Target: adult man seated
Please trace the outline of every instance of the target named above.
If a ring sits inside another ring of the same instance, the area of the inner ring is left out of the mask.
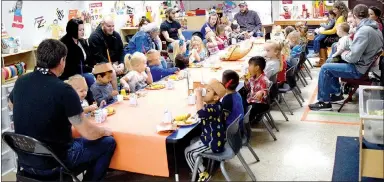
[[[96,62],[96,63],[105,62],[112,62],[114,70],[113,74],[112,85],[115,90],[117,89],[117,81],[116,74],[119,75],[124,74],[124,64],[123,45],[122,40],[119,34],[114,29],[114,22],[112,16],[105,16],[98,27],[96,29],[90,36],[88,40],[90,49],[91,55]]]
[[[185,40],[184,36],[182,34],[181,24],[178,22],[177,22],[175,18],[176,10],[172,8],[168,8],[165,12],[166,20],[161,24],[160,29],[161,34],[164,38],[168,45],[176,40],[183,39],[181,40]]]
[[[83,112],[79,97],[75,90],[70,86],[58,78],[64,71],[67,49],[65,45],[58,40],[48,39],[40,43],[37,49],[37,65],[34,71],[19,78],[16,82],[14,88],[9,96],[9,105],[13,108],[15,133],[32,137],[48,145],[70,170],[75,171],[87,171],[83,181],[101,181],[105,175],[110,163],[110,161],[115,149],[115,141],[109,130],[92,124]],[[60,169],[59,165],[56,161],[48,159],[44,157],[38,157],[27,154],[18,154],[18,160],[20,165],[26,173],[39,176],[49,176],[57,174]],[[71,126],[72,126],[85,138],[72,138]]]
[[[368,6],[360,4],[353,9],[353,15],[357,26],[353,41],[349,51],[343,52],[341,58],[348,63],[327,63],[322,66],[319,74],[318,85],[318,102],[314,104],[310,104],[309,107],[312,110],[332,110],[332,102],[343,100],[340,88],[339,77],[357,79],[364,75],[374,61],[374,57],[380,52],[382,51],[383,41],[383,37],[381,33],[378,29],[377,23],[373,20],[368,19],[369,16],[368,11]]]
[[[236,13],[234,17],[234,18],[240,26],[241,31],[246,31],[249,33],[245,34],[246,38],[249,38],[253,36],[256,37],[258,31],[261,31],[262,25],[259,17],[257,13],[257,12],[248,9],[247,3],[244,1],[240,3],[239,4],[240,12]]]

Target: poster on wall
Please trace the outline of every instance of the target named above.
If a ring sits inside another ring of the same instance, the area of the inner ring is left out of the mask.
[[[91,3],[89,4],[91,20],[91,26],[93,32],[102,20],[103,19],[102,12],[102,2],[98,2],[94,3]]]
[[[292,0],[282,0],[282,4],[292,4]]]
[[[23,1],[21,0],[17,0],[19,1],[16,1],[14,8],[10,10],[10,13],[13,13],[14,15],[12,26],[13,28],[17,28],[22,29],[24,28],[24,26],[22,22],[22,13],[21,9],[22,11]]]
[[[68,17],[68,21],[74,18],[77,18],[78,16],[78,10],[76,9],[74,10],[69,10]]]

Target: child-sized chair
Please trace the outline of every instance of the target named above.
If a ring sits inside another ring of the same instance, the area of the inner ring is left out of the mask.
[[[250,122],[250,118],[249,118],[252,107],[252,105],[249,105],[246,114],[244,115],[243,124],[243,128],[244,134],[242,140],[242,144],[247,147],[255,158],[257,163],[258,162],[261,160],[259,158],[253,149],[250,144],[251,134],[252,132]]]
[[[239,126],[239,122],[241,115],[238,115],[240,116],[233,121],[228,127],[226,132],[227,142],[225,145],[225,150],[221,153],[204,152],[199,154],[193,170],[192,179],[192,181],[196,181],[196,178],[199,164],[202,162],[202,158],[205,158],[220,162],[220,167],[224,177],[225,177],[226,181],[231,181],[231,180],[224,166],[225,162],[237,156],[240,161],[253,181],[256,181],[256,178],[246,162],[240,152],[240,150],[242,147],[242,137],[240,133]]]
[[[287,83],[284,83],[283,88],[279,88],[279,94],[281,98],[284,102],[291,113],[293,113],[292,112],[283,95],[289,92],[292,92],[296,99],[299,103],[302,108],[302,104],[299,98],[300,97],[304,103],[304,100],[301,95],[299,91],[297,90],[297,86],[296,82],[295,73],[296,66],[294,66],[292,67],[286,71]]]

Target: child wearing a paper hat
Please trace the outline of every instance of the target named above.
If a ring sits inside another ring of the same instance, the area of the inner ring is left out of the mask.
[[[111,82],[112,80],[112,74],[113,68],[111,64],[112,63],[100,63],[95,65],[93,70],[92,72],[96,78],[96,82],[92,85],[90,89],[92,92],[94,98],[98,105],[102,104],[103,105],[110,104],[116,101],[116,96],[118,95],[118,91],[117,90],[113,90]]]

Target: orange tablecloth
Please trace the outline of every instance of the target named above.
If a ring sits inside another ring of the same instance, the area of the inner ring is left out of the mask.
[[[171,90],[164,89],[162,90],[148,90],[145,97],[138,98],[138,106],[134,107],[129,105],[129,101],[124,101],[112,105],[117,112],[113,115],[108,117],[106,121],[100,124],[113,130],[113,136],[116,140],[117,146],[109,168],[150,175],[169,177],[169,175],[166,145],[166,138],[171,134],[158,134],[156,131],[156,125],[162,122],[165,109],[167,109],[175,116],[188,113],[196,113],[195,106],[188,105],[188,93],[187,80],[184,79],[179,81],[175,81],[175,88]],[[211,78],[215,78],[221,81],[222,72],[227,69],[240,69],[243,62],[248,60],[250,56],[246,56],[242,61],[221,62],[222,69],[215,72],[208,68],[202,68],[190,69],[193,81],[201,81],[201,72],[205,81]],[[218,59],[218,55],[208,58],[211,59]],[[74,129],[73,134],[78,135]],[[248,55],[254,54],[254,52],[250,52]]]

